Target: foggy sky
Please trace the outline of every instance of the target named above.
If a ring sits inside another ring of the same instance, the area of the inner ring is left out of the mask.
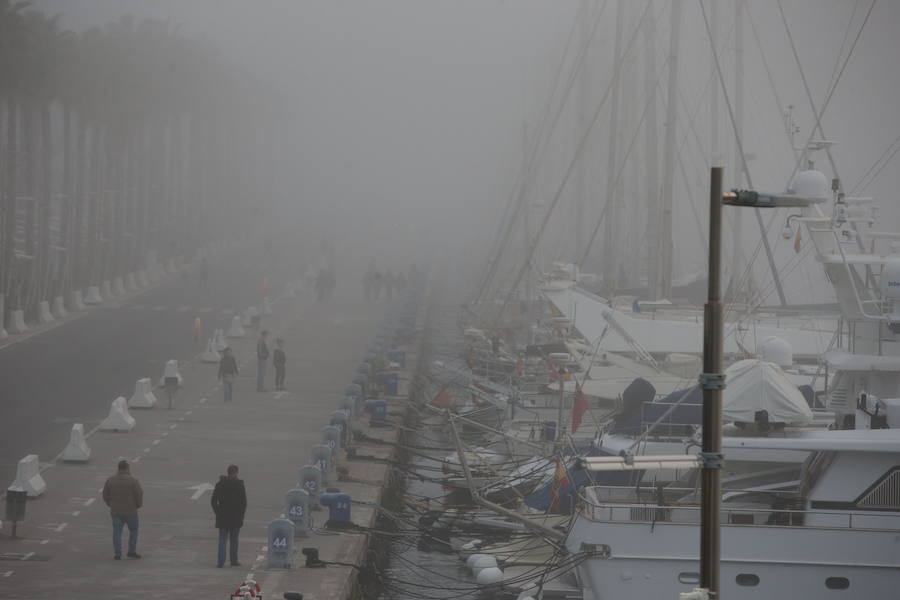
[[[186,35],[206,38],[221,47],[228,58],[253,72],[295,111],[285,127],[294,132],[295,143],[281,153],[291,177],[284,179],[285,194],[297,196],[297,217],[338,235],[369,238],[375,253],[392,257],[430,251],[456,253],[480,264],[522,161],[524,125],[535,128],[580,3],[575,0],[362,1],[112,0],[41,0],[35,6],[62,14],[62,25],[78,29],[129,13],[170,18]],[[900,2],[878,2],[822,122],[830,138],[840,142],[833,150],[846,188],[851,189],[900,131],[896,102],[900,89]],[[748,2],[774,82],[773,92],[748,20],[746,27],[745,150],[755,156],[750,168],[756,188],[782,190],[795,164],[774,95],[795,107],[799,145],[808,137],[813,119],[775,1]],[[702,197],[708,171],[708,111],[709,48],[698,2],[684,1],[680,85],[687,107],[700,107],[694,123],[679,115],[679,139],[690,136],[683,152],[692,189],[679,183],[675,234],[694,241],[680,256],[686,262],[703,262],[693,217],[684,207],[689,195]],[[821,106],[841,48],[845,54],[870,2],[843,0],[783,0],[786,16],[816,103]],[[580,134],[572,98],[534,182],[535,202],[547,203],[557,189]],[[615,2],[596,2],[606,10],[588,57],[587,112],[592,112],[609,81]],[[599,211],[604,187],[609,118],[600,117],[584,157],[591,227]],[[896,160],[865,193],[878,197],[893,228],[900,228],[895,191],[900,183]],[[572,226],[572,211],[560,206],[541,256],[545,263],[565,256],[565,236]],[[728,84],[732,85],[731,2],[720,2],[722,62]],[[664,64],[668,42],[668,3],[656,0],[651,13],[657,16],[659,65]],[[720,120],[727,187],[733,177],[733,145],[724,101]],[[638,74],[626,103],[643,103],[642,74]],[[625,34],[632,30],[644,2],[630,2]],[[748,254],[760,234],[747,228]],[[660,91],[660,137],[662,141],[664,94]],[[630,175],[640,189],[640,163]],[[851,15],[855,12],[849,39],[843,39]],[[823,154],[817,164],[832,177]],[[621,134],[620,153],[631,135]]]

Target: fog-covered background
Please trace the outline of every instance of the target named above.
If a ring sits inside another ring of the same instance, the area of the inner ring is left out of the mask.
[[[265,174],[239,202],[273,204],[271,221],[308,238],[329,237],[358,255],[396,261],[415,256],[450,256],[463,260],[476,277],[500,228],[502,208],[514,192],[526,145],[532,143],[545,118],[542,147],[526,182],[532,236],[556,193],[562,195],[536,254],[538,270],[555,260],[578,261],[606,201],[609,179],[610,103],[606,96],[612,78],[617,1],[406,1],[39,0],[33,6],[60,15],[60,25],[77,31],[119,19],[125,14],[166,19],[185,37],[204,40],[220,50],[224,59],[252,76],[273,106],[246,104],[246,118],[260,124],[266,155],[257,157]],[[846,190],[879,197],[885,228],[900,226],[894,190],[900,182],[892,152],[900,127],[895,106],[900,87],[899,3],[847,0],[771,0],[744,3],[743,145],[755,188],[783,190],[796,164],[784,120],[790,104],[797,130],[792,141],[800,148],[812,134],[814,118],[801,78],[801,67],[818,110],[841,73],[822,121]],[[726,167],[726,187],[734,183],[735,145],[726,101],[711,70],[709,40],[700,2],[682,2],[676,137],[680,159],[675,169],[673,199],[676,278],[688,279],[703,269],[706,190],[711,154],[710,95],[719,93],[719,162]],[[665,134],[670,2],[623,2],[623,76],[616,89],[620,96],[616,167],[621,185],[616,244],[629,279],[640,279],[648,251],[644,199],[651,196],[646,177],[646,40],[637,28],[641,18],[655,20],[656,118],[660,147]],[[732,105],[735,99],[734,2],[718,2],[719,59]],[[784,216],[773,217],[772,239],[779,264],[790,270],[793,241],[779,237]],[[744,254],[753,256],[761,235],[749,215],[743,225]],[[506,263],[507,280],[524,253],[524,234],[517,232]],[[603,227],[584,266],[595,271],[602,269]],[[886,151],[885,168],[862,190],[858,184]],[[753,267],[762,289],[768,266],[757,252]],[[579,141],[599,108],[584,149],[573,161]],[[829,178],[835,176],[823,153],[814,158]],[[809,295],[809,272],[797,287]],[[577,57],[584,47],[586,57],[576,70]],[[561,188],[571,162],[575,169]],[[801,65],[795,63],[791,37]]]

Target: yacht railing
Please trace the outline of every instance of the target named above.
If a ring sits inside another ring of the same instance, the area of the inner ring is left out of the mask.
[[[816,527],[895,531],[900,533],[900,514],[866,510],[832,510],[804,509],[796,492],[754,489],[723,491],[723,499],[730,500],[721,506],[721,524],[739,526],[769,526]],[[700,524],[701,511],[698,491],[692,488],[643,488],[607,486],[584,487],[580,494],[579,514],[593,522]],[[764,497],[771,501],[769,506],[762,506],[758,500],[739,505],[742,496]],[[688,500],[677,500],[679,496]]]

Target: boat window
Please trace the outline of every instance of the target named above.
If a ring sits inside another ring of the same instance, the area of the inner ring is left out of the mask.
[[[735,580],[737,585],[742,586],[749,587],[753,587],[758,585],[760,581],[759,577],[755,574],[749,573],[741,573],[736,576]]]
[[[698,572],[681,572],[678,576],[678,581],[683,584],[698,584],[700,581],[700,576]]]
[[[849,580],[844,577],[828,577],[825,582],[826,588],[834,590],[844,590],[849,588],[850,584]]]

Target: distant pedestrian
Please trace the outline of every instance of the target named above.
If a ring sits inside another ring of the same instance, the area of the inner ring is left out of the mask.
[[[407,284],[406,276],[404,275],[403,271],[399,271],[396,277],[395,286],[397,289],[398,293],[402,294],[405,291]]]
[[[139,526],[138,510],[143,506],[143,491],[137,479],[131,475],[129,464],[125,459],[118,462],[118,472],[106,480],[102,494],[103,500],[110,509],[113,529],[114,560],[121,560],[121,544],[123,528],[127,525],[129,532],[128,548],[127,557],[140,560],[141,556],[136,552]]]
[[[209,273],[209,267],[208,262],[206,257],[203,257],[200,264],[199,273],[199,282],[201,286],[205,289],[207,288]]]
[[[257,357],[258,361],[257,376],[257,392],[263,392],[267,391],[264,387],[265,376],[266,372],[267,364],[270,354],[267,342],[267,338],[268,334],[267,330],[262,330],[259,335],[257,345]]]
[[[380,272],[376,270],[373,275],[373,296],[375,301],[379,301],[382,286],[383,282],[383,277]]]
[[[230,347],[224,348],[222,357],[219,364],[218,377],[223,382],[224,398],[224,402],[231,402],[233,393],[233,384],[238,375],[238,369],[237,364]]]
[[[387,300],[390,302],[392,299],[393,293],[393,289],[395,284],[395,280],[393,275],[390,269],[387,269],[384,276],[384,282]]]
[[[276,348],[273,353],[273,364],[275,368],[275,386],[277,391],[283,391],[284,387],[286,360],[286,356],[283,349],[284,341],[280,338],[276,338]]]
[[[247,505],[246,489],[243,480],[238,479],[239,468],[235,465],[230,465],[227,469],[227,476],[222,475],[216,485],[211,498],[211,506],[216,516],[215,527],[219,530],[217,568],[223,568],[226,556],[226,542],[229,542],[230,565],[235,566],[241,566],[238,557],[239,535],[243,523]]]
[[[324,268],[320,268],[317,275],[315,283],[315,287],[317,295],[317,300],[320,302],[324,300],[328,294],[329,280],[328,271]]]

